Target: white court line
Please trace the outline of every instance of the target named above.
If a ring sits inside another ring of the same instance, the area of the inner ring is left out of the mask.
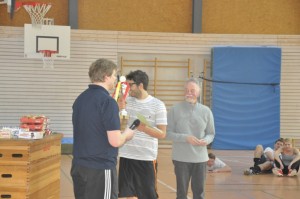
[[[250,159],[254,157],[250,156],[218,156],[220,159],[226,161],[224,162],[229,162],[240,163],[246,165],[250,165],[248,164],[250,163],[246,162],[239,160],[232,160],[235,158],[245,158]]]
[[[243,163],[241,164],[249,165],[249,163],[247,163],[237,160],[232,160],[227,158],[251,158],[251,156],[217,156],[220,157],[222,160],[226,160],[226,162],[234,162]],[[169,185],[158,179],[157,180],[158,182],[169,189],[175,192],[176,194],[177,190]],[[187,196],[188,199],[192,199],[191,198]],[[168,157],[170,156],[166,156],[164,157]]]
[[[158,179],[157,180],[158,182],[168,188],[176,193],[177,192],[176,189],[170,186],[162,181]],[[187,196],[188,199],[192,199],[191,198]]]
[[[225,160],[227,159],[221,159],[224,160],[226,162],[230,162],[239,163],[245,165],[249,165],[249,163],[242,162],[237,160],[227,160],[229,159]]]
[[[218,155],[218,157],[224,157],[237,158],[251,158],[252,157],[253,159],[253,156],[224,156]]]

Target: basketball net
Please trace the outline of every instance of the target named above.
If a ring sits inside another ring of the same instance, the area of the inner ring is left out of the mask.
[[[25,9],[29,14],[31,19],[32,25],[36,27],[40,27],[43,25],[44,21],[44,17],[51,7],[53,5],[49,4],[33,2],[25,2],[24,1],[23,6]]]
[[[54,60],[52,56],[52,55],[57,53],[57,51],[47,50],[40,50],[39,53],[41,54],[43,61],[44,65],[43,63],[43,68],[54,68],[53,66]]]

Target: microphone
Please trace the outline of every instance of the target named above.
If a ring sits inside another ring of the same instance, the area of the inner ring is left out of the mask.
[[[137,119],[130,125],[132,126],[128,127],[132,130],[133,130],[139,126],[140,125],[140,121],[141,120]]]

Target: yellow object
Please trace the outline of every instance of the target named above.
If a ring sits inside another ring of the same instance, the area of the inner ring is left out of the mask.
[[[118,82],[115,92],[114,99],[117,101],[119,95],[121,84],[121,82]]]

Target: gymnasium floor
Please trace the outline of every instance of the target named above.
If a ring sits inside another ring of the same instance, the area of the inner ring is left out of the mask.
[[[224,173],[208,174],[206,186],[206,199],[218,199],[222,198],[239,199],[279,199],[298,198],[300,194],[300,175],[293,177],[279,177],[269,174],[250,176],[243,176],[243,170],[252,164],[252,151],[241,151],[233,150],[227,151],[221,150],[217,150],[213,152],[231,167],[233,171],[230,173]],[[158,158],[158,192],[161,199],[176,199],[176,183],[171,160],[171,148],[160,148]],[[74,197],[72,187],[72,180],[69,174],[72,156],[70,155],[62,155],[61,174],[61,199],[73,199]],[[192,199],[191,190],[188,195],[189,199]]]

